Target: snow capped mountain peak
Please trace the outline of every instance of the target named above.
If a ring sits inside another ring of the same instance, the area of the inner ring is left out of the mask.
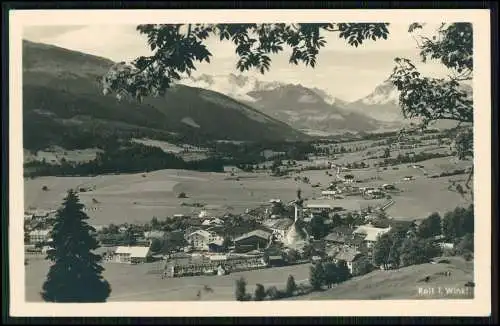
[[[373,92],[361,100],[363,104],[372,105],[394,104],[396,105],[398,104],[399,94],[395,86],[393,86],[391,82],[387,81],[377,86]]]
[[[249,102],[253,102],[256,100],[247,94],[253,91],[271,90],[282,86],[283,84],[279,82],[269,82],[261,81],[251,76],[237,75],[232,73],[228,75],[209,75],[203,74],[198,77],[193,77],[187,78],[179,82],[181,84],[194,87],[209,89],[226,95],[238,100]]]
[[[301,101],[305,102],[314,103],[322,100],[329,104],[334,104],[342,106],[347,103],[332,96],[325,91],[317,88],[307,88],[300,84],[287,83],[278,81],[263,81],[251,76],[247,76],[240,74],[231,73],[227,75],[212,75],[202,74],[197,77],[193,76],[182,80],[178,83],[189,86],[207,89],[219,92],[238,100],[248,102],[254,102],[258,100],[248,93],[265,91],[278,90],[284,94],[290,92],[301,95]]]

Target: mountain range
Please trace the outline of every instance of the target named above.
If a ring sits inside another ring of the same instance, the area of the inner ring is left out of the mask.
[[[418,121],[404,118],[399,105],[399,93],[390,81],[384,81],[375,87],[372,92],[352,102],[344,101],[324,90],[314,87],[307,87],[300,84],[295,84],[273,81],[269,82],[259,80],[254,77],[233,74],[212,76],[203,74],[198,77],[191,77],[182,81],[182,84],[209,89],[222,93],[249,105],[308,134],[321,136],[333,134],[375,132],[394,130]],[[443,129],[454,127],[457,122],[444,120],[435,122],[434,128]],[[472,97],[472,87],[463,83],[462,88]]]
[[[327,91],[314,87],[309,87],[299,84],[294,84],[274,81],[270,82],[259,80],[253,77],[233,74],[214,76],[203,74],[198,77],[193,77],[183,80],[181,84],[204,88],[219,92],[245,103],[268,115],[285,122],[297,129],[310,133],[320,132],[329,133],[361,132],[374,131],[391,124],[394,120],[379,119],[377,115],[370,115],[362,110],[357,110],[348,102],[331,95]],[[387,108],[399,113],[398,105],[388,101]]]
[[[393,86],[383,82],[370,94],[354,102],[344,101],[321,89],[276,81],[262,81],[252,77],[232,74],[221,76],[202,75],[186,79],[169,89],[164,97],[147,98],[141,103],[125,101],[118,101],[115,97],[103,95],[97,80],[104,75],[115,62],[108,59],[45,44],[23,41],[23,141],[26,149],[41,149],[54,145],[65,146],[93,147],[106,137],[141,137],[170,140],[174,137],[183,141],[195,143],[205,140],[309,140],[311,135],[325,136],[335,134],[396,130],[404,123],[397,102],[398,96]]]
[[[258,140],[285,140],[307,139],[307,136],[284,123],[228,96],[211,90],[179,85],[169,89],[165,97],[147,98],[141,103],[125,101],[118,101],[115,97],[103,95],[97,80],[115,63],[110,60],[50,45],[23,41],[23,140],[25,148],[30,149],[59,145],[64,141],[76,143],[83,142],[88,146],[89,138],[105,137],[111,135],[129,137],[138,133],[145,137],[163,138],[181,134],[184,138],[197,139]]]

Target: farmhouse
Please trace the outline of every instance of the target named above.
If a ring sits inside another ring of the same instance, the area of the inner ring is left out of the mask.
[[[351,174],[347,174],[342,178],[345,183],[353,183],[355,180],[355,176]]]
[[[116,248],[114,255],[114,261],[120,263],[128,263],[132,264],[148,262],[151,258],[151,252],[149,247],[143,246],[120,246]]]
[[[334,197],[342,192],[338,190],[324,190],[326,191],[322,191],[321,194],[324,198],[332,199],[336,198]]]
[[[352,211],[357,211],[361,210],[361,206],[358,200],[351,200],[345,199],[347,200],[338,199],[340,200],[332,199],[323,199],[321,200],[311,200],[306,203],[306,207],[309,211],[314,212],[319,212],[324,211],[333,212],[345,210]]]
[[[353,238],[353,234],[354,230],[353,228],[345,227],[337,227],[333,229],[331,233],[326,236],[324,240],[328,243],[334,244],[337,245],[343,245],[347,243],[348,238]]]
[[[204,230],[196,230],[187,236],[186,239],[193,249],[198,250],[209,250],[209,244],[215,241],[218,241],[223,240],[221,236],[218,235],[214,232],[212,232]]]
[[[288,218],[281,218],[277,219],[270,219],[263,222],[263,225],[269,228],[272,232],[272,233],[278,241],[282,241],[284,240],[288,230],[290,229],[290,227],[294,222],[294,221]]]
[[[240,170],[238,167],[230,165],[227,165],[223,166],[223,171],[227,173],[231,173],[232,171],[232,173],[241,172],[241,168]]]
[[[346,264],[348,268],[351,275],[355,275],[359,274],[361,258],[363,257],[362,253],[354,249],[350,248],[343,248],[333,257],[333,261],[336,263],[340,261],[344,261]]]
[[[165,238],[166,234],[166,232],[164,231],[146,231],[148,232],[144,232],[144,239],[147,240],[159,239],[161,240]]]
[[[213,241],[208,244],[208,251],[211,252],[219,253],[223,252],[225,248],[224,249],[223,242],[225,242],[221,239],[218,239]]]
[[[271,233],[267,232],[263,230],[254,230],[243,235],[239,237],[234,240],[235,245],[235,249],[239,252],[247,252],[253,250],[257,250],[266,248],[269,242],[270,236],[271,238]]]
[[[353,233],[354,234],[364,235],[364,241],[368,248],[371,248],[373,245],[377,240],[379,236],[386,233],[390,231],[391,227],[383,228],[379,228],[375,227],[370,224],[366,224],[368,225],[363,225],[358,227]]]
[[[46,229],[42,230],[34,230],[30,232],[29,233],[29,241],[31,244],[44,243],[48,241],[49,241],[50,235],[50,230]]]

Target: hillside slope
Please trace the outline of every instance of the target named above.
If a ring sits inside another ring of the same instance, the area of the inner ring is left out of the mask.
[[[30,149],[37,149],[47,147],[51,145],[92,147],[89,138],[94,138],[97,143],[99,137],[140,135],[158,138],[164,138],[176,133],[187,139],[224,139],[233,140],[302,139],[306,136],[291,127],[248,106],[217,92],[179,85],[168,91],[164,98],[148,98],[142,103],[119,101],[115,97],[102,95],[97,80],[114,64],[110,60],[53,46],[23,41],[23,95],[24,147]]]
[[[463,285],[470,281],[474,281],[473,266],[473,261],[468,262],[458,257],[444,257],[449,263],[428,264],[423,264],[406,267],[396,270],[383,271],[379,270],[349,280],[333,288],[320,292],[314,292],[307,295],[288,298],[287,300],[360,300],[395,299],[404,299],[408,300],[417,299],[456,299],[473,298],[473,293],[472,288],[468,288]],[[434,288],[434,293],[427,293],[422,290]],[[431,277],[428,283],[422,280],[427,276]],[[443,275],[445,271],[450,271],[452,275],[448,276]],[[457,290],[452,293],[446,293],[447,289]],[[456,289],[468,290],[468,292],[464,293]],[[438,288],[441,288],[441,293],[438,293]]]

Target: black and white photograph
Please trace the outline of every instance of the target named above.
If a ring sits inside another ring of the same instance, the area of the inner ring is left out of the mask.
[[[363,305],[376,315],[392,309],[393,313],[465,313],[469,310],[489,314],[491,281],[490,126],[491,120],[489,11],[388,10],[330,10],[293,12],[224,10],[127,12],[42,10],[30,12],[11,12],[10,66],[11,126],[11,166],[10,254],[12,294],[21,306],[52,315],[68,303],[95,304],[104,312],[107,305],[126,314],[150,307],[146,314],[196,314],[251,310],[269,315],[275,303],[281,314],[368,314]],[[91,313],[72,304],[70,316]]]

